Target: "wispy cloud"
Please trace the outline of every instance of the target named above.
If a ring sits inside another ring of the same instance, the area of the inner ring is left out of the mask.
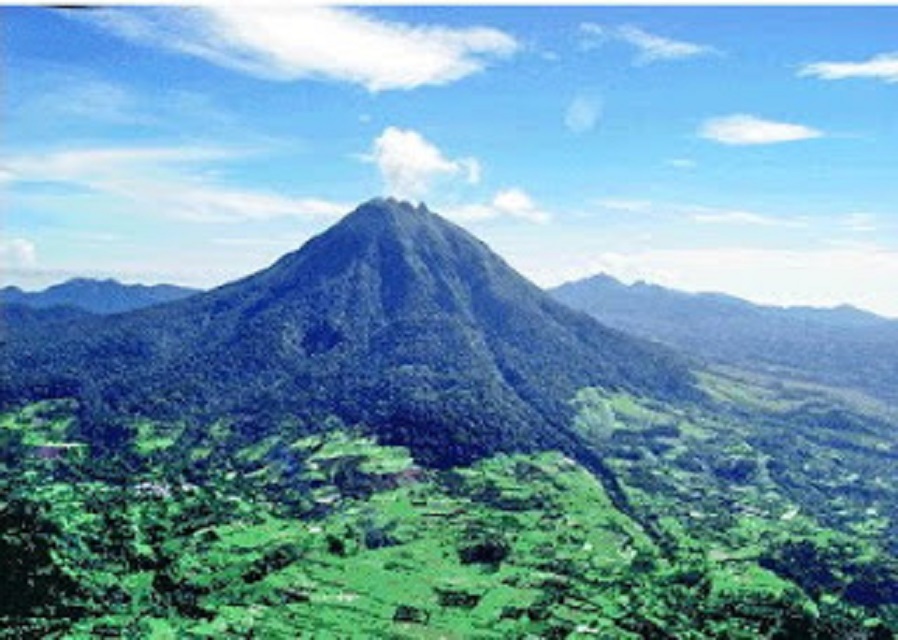
[[[0,238],[0,264],[7,268],[29,268],[34,266],[37,262],[37,249],[35,244],[30,240],[23,238]]]
[[[197,146],[177,147],[146,147],[90,148],[11,157],[0,160],[0,165],[10,175],[9,182],[53,182],[125,200],[134,208],[174,218],[210,222],[235,222],[290,217],[334,218],[349,210],[346,205],[315,198],[296,197],[223,185],[202,177],[202,170],[211,162],[237,157],[246,154],[245,150]]]
[[[652,211],[654,207],[653,203],[649,200],[631,199],[604,198],[595,202],[602,208],[617,211],[621,211],[629,213],[644,213]]]
[[[752,226],[775,227],[801,228],[809,226],[807,221],[802,219],[770,216],[747,211],[735,210],[719,210],[704,208],[689,215],[694,222],[705,224],[746,225]]]
[[[685,158],[672,158],[667,161],[668,165],[675,168],[685,170],[689,170],[693,169],[697,167],[697,162],[691,159]]]
[[[539,224],[548,223],[552,218],[551,214],[539,207],[530,195],[522,189],[514,187],[498,191],[490,202],[464,205],[459,207],[452,207],[445,209],[445,215],[450,218],[462,222],[472,222],[503,218],[517,219]]]
[[[179,164],[192,164],[229,158],[239,154],[235,150],[208,146],[149,146],[145,147],[104,147],[75,149],[9,157],[0,160],[0,164],[12,179],[19,181],[92,181],[101,182],[106,178],[123,174],[130,167],[140,167],[153,172]]]
[[[242,237],[219,237],[213,238],[209,241],[215,245],[246,248],[272,248],[284,250],[297,246],[301,244],[292,238],[249,237],[248,237],[240,236]]]
[[[245,140],[255,135],[245,121],[239,122],[225,106],[218,104],[210,92],[183,90],[167,83],[132,83],[128,79],[112,78],[78,62],[65,63],[42,61],[28,63],[26,68],[10,86],[9,96],[4,107],[4,116],[11,128],[23,131],[33,128],[46,131],[46,139],[57,139],[61,136],[84,135],[96,136],[97,126],[114,127],[117,133],[126,131],[126,127],[140,126],[139,132],[146,138],[151,134],[180,135],[189,130],[195,136],[204,135],[209,137]]]
[[[20,111],[36,112],[44,114],[48,117],[64,117],[116,125],[146,124],[152,120],[145,112],[136,96],[122,85],[94,77],[84,72],[76,71],[65,74],[57,70],[32,81],[36,86],[34,96],[19,106]]]
[[[513,55],[520,46],[513,37],[499,30],[485,27],[457,28],[442,26],[419,26],[379,19],[368,13],[342,8],[304,5],[268,7],[263,11],[254,6],[238,4],[184,9],[160,9],[134,8],[78,12],[78,16],[133,42],[178,52],[264,79],[282,81],[305,79],[333,80],[361,85],[370,91],[405,90],[428,85],[444,85],[481,71],[491,62]]]
[[[598,99],[585,96],[576,96],[569,104],[565,112],[564,121],[566,128],[576,134],[586,133],[594,129],[598,123],[601,115],[601,104]]]
[[[824,136],[823,132],[805,125],[768,120],[747,114],[735,114],[728,116],[711,118],[703,123],[698,130],[698,135],[703,138],[726,145],[759,145],[779,143],[818,138]]]
[[[258,220],[266,220],[283,217],[313,218],[334,219],[346,213],[352,208],[348,205],[316,198],[293,197],[270,193],[248,190],[222,188],[218,186],[208,186],[196,187],[183,186],[161,197],[161,204],[167,204],[179,217],[201,222],[240,222]],[[128,196],[139,197],[145,194],[147,185],[135,185],[135,188],[124,191]]]
[[[658,61],[683,59],[712,53],[714,49],[708,46],[667,38],[649,33],[637,27],[626,26],[618,29],[619,38],[637,47],[640,51],[638,62],[647,63]]]
[[[444,178],[456,178],[460,177],[470,184],[476,184],[480,178],[480,163],[474,158],[469,157],[454,159],[447,158],[442,151],[416,131],[394,127],[388,127],[374,140],[371,152],[361,157],[363,160],[374,163],[380,172],[388,194],[402,198],[419,198],[427,195],[435,181]]]
[[[849,214],[844,217],[842,221],[843,226],[850,231],[854,232],[867,233],[877,231],[876,215],[861,212]]]
[[[809,226],[809,221],[806,217],[791,215],[770,215],[747,210],[691,203],[663,202],[632,198],[606,198],[595,201],[595,205],[605,210],[672,219],[678,219],[704,225],[730,225],[785,228],[805,228]]]
[[[717,53],[715,47],[674,39],[654,34],[633,25],[615,26],[605,26],[594,23],[581,23],[580,31],[584,38],[583,42],[584,48],[591,49],[607,41],[621,41],[636,47],[638,52],[635,62],[639,64],[648,64],[653,62],[679,60]]]
[[[864,78],[880,80],[889,83],[898,83],[898,51],[874,56],[865,61],[857,62],[846,62],[824,61],[807,64],[800,69],[798,76],[810,76],[825,80],[838,80],[854,78]]]

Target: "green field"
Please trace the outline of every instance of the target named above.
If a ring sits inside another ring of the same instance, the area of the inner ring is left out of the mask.
[[[405,448],[382,446],[359,430],[335,424],[319,435],[290,436],[290,426],[257,441],[222,421],[198,430],[139,419],[128,453],[117,460],[97,459],[77,439],[77,420],[71,402],[43,402],[0,417],[0,437],[4,442],[3,500],[0,504],[0,617],[3,637],[292,638],[889,638],[898,626],[898,563],[889,545],[894,536],[896,479],[884,466],[875,474],[876,451],[885,452],[895,435],[876,432],[876,422],[863,422],[862,447],[843,452],[828,439],[839,439],[839,424],[806,426],[780,419],[796,409],[825,416],[838,408],[814,394],[793,397],[733,378],[710,376],[703,381],[716,399],[716,406],[669,406],[621,393],[585,388],[576,396],[577,428],[614,473],[615,488],[558,452],[494,456],[467,467],[438,471],[418,467]],[[805,446],[817,447],[804,461],[790,459]]]

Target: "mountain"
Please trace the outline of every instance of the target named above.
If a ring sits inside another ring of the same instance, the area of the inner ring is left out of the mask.
[[[513,271],[481,242],[421,206],[375,199],[259,274],[186,299],[113,316],[14,307],[24,320],[0,340],[0,597],[0,637],[487,637],[728,638],[893,640],[898,625],[898,419],[875,402],[833,389],[684,361],[666,347],[630,337],[552,299]],[[826,319],[840,330],[875,320],[844,308]],[[753,305],[715,295],[709,300],[738,317]],[[814,310],[798,310],[806,322],[819,323]]]
[[[718,294],[690,294],[641,282],[628,286],[605,274],[559,286],[549,292],[558,300],[576,309],[585,311],[609,326],[671,346],[716,364],[727,364],[806,381],[857,389],[891,403],[898,401],[898,387],[893,383],[898,377],[898,323],[849,306],[824,309],[805,307],[782,308],[756,305],[734,297]]]
[[[363,204],[339,223],[263,271],[233,283],[173,303],[109,317],[95,317],[7,340],[3,388],[6,399],[34,399],[40,396],[78,396],[84,424],[95,430],[92,441],[112,443],[125,436],[121,415],[207,420],[228,415],[255,435],[285,421],[299,422],[305,430],[321,428],[328,416],[370,426],[384,441],[406,444],[425,462],[439,466],[468,461],[496,451],[553,448],[573,451],[571,400],[580,387],[594,385],[663,398],[693,398],[699,396],[685,362],[668,350],[625,335],[559,303],[510,268],[482,242],[422,206],[379,199]]]
[[[27,334],[54,325],[63,325],[78,320],[82,320],[93,315],[89,311],[73,306],[56,306],[45,308],[35,308],[21,303],[5,303],[0,306],[0,339],[7,339],[12,335],[22,333]]]
[[[0,290],[0,305],[19,304],[38,309],[44,309],[57,306],[69,306],[100,314],[111,314],[134,310],[161,303],[182,299],[196,293],[196,289],[165,284],[153,285],[126,285],[112,279],[100,280],[81,278],[75,278],[37,292],[28,292],[11,285]]]

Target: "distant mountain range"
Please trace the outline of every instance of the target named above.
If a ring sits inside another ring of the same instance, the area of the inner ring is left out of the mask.
[[[609,326],[668,345],[713,363],[733,365],[824,384],[852,387],[894,403],[898,398],[898,321],[888,319],[848,306],[825,309],[806,307],[785,308],[756,305],[731,296],[711,293],[691,294],[641,282],[628,286],[609,276],[602,274],[555,288],[550,292],[556,299],[574,308],[585,311]]]
[[[197,292],[199,290],[166,284],[149,286],[140,284],[130,285],[124,284],[112,279],[101,280],[82,278],[75,278],[40,291],[30,292],[11,286],[0,289],[0,305],[22,305],[37,309],[45,309],[58,306],[67,306],[98,314],[111,314],[134,310],[161,303],[182,299]]]
[[[3,396],[12,400],[51,396],[80,397],[86,424],[97,425],[96,440],[113,442],[116,438],[103,425],[121,425],[115,416],[148,414],[167,417],[230,416],[246,420],[246,429],[261,430],[288,418],[314,429],[330,416],[371,426],[384,441],[409,445],[422,460],[442,467],[498,451],[543,448],[574,449],[570,400],[580,387],[595,385],[657,397],[684,398],[698,395],[685,362],[670,350],[613,330],[558,302],[510,268],[481,241],[421,206],[379,199],[364,204],[327,231],[258,274],[183,300],[114,316],[90,318],[11,334],[4,348]]]

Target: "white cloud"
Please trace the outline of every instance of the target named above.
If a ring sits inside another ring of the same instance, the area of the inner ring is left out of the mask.
[[[607,38],[609,36],[610,30],[607,28],[595,23],[589,22],[584,22],[579,25],[580,33],[588,37],[583,42],[584,46],[589,47],[591,42],[592,44]]]
[[[123,243],[120,235],[112,233],[78,230],[73,230],[66,233],[67,237],[80,244],[95,246],[106,246],[115,243],[122,247]]]
[[[746,225],[772,227],[807,227],[807,221],[791,218],[781,218],[759,214],[753,212],[737,210],[719,210],[702,208],[700,212],[691,213],[691,219],[697,223],[706,224]]]
[[[8,239],[0,239],[0,263],[9,268],[22,268],[33,267],[37,261],[37,251],[34,243],[24,238],[12,238]]]
[[[46,78],[39,78],[39,94],[18,107],[20,111],[45,113],[57,118],[61,116],[114,124],[144,124],[152,120],[143,114],[139,100],[125,87],[80,72],[67,75],[58,72],[48,74]]]
[[[272,248],[284,250],[298,246],[302,243],[292,238],[250,237],[221,237],[213,238],[209,241],[215,245],[240,247],[247,248]]]
[[[190,164],[223,159],[237,155],[237,151],[214,147],[190,146],[170,147],[108,147],[77,149],[22,156],[15,156],[4,160],[4,166],[17,181],[35,180],[40,181],[101,182],[106,178],[125,174],[128,168],[140,167],[145,171],[153,172],[179,164]]]
[[[503,214],[533,222],[542,223],[548,222],[551,216],[549,214],[538,208],[530,196],[524,191],[518,188],[510,188],[497,193],[493,200],[492,205],[496,210]]]
[[[282,217],[317,218],[334,219],[352,210],[348,205],[312,198],[297,198],[262,192],[209,186],[193,187],[184,185],[160,196],[157,203],[165,206],[170,210],[176,212],[177,217],[200,222],[237,222],[272,219]],[[147,185],[137,185],[130,194],[136,198],[145,193]]]
[[[222,137],[246,139],[252,135],[233,115],[214,101],[208,93],[178,89],[164,82],[138,87],[114,81],[80,65],[44,62],[29,65],[29,73],[18,79],[18,91],[13,92],[4,114],[14,128],[18,122],[27,127],[36,122],[45,122],[55,131],[66,132],[73,126],[80,129],[87,125],[137,126],[181,134],[186,131],[217,129]]]
[[[652,211],[653,207],[653,203],[647,200],[631,199],[623,199],[607,198],[596,201],[596,204],[603,208],[618,211],[622,211],[630,213],[646,213]]]
[[[544,224],[551,220],[551,214],[540,208],[526,191],[519,188],[508,188],[497,192],[489,203],[477,204],[472,204],[446,209],[444,214],[451,219],[462,222],[471,222],[502,218],[511,218],[539,224]]]
[[[818,62],[805,65],[799,72],[799,76],[809,76],[827,80],[837,80],[853,78],[865,78],[881,80],[887,83],[898,83],[898,52],[877,55],[863,62]]]
[[[649,33],[639,28],[630,26],[625,26],[618,29],[618,36],[625,41],[637,47],[641,51],[637,61],[643,63],[665,60],[673,60],[705,55],[714,51],[713,48],[684,41],[679,41]]]
[[[181,147],[138,147],[81,149],[7,158],[3,163],[14,181],[55,182],[122,199],[138,210],[180,219],[211,222],[235,222],[290,217],[335,218],[350,210],[350,206],[314,198],[301,198],[255,190],[231,187],[202,178],[202,168],[209,162],[235,157],[244,153],[239,150],[211,147],[185,146]]]
[[[876,219],[875,215],[868,213],[854,213],[846,215],[842,222],[844,227],[850,231],[865,233],[877,231]]]
[[[674,158],[667,161],[668,165],[675,168],[685,170],[689,170],[693,169],[697,167],[697,163],[693,160],[686,158]]]
[[[615,40],[625,42],[637,48],[639,52],[635,60],[636,64],[647,64],[652,62],[683,59],[716,53],[718,51],[713,47],[669,38],[650,33],[641,28],[629,25],[614,27],[608,27],[592,23],[581,23],[580,30],[586,39],[581,43],[586,50],[591,49],[608,40]]]
[[[388,194],[396,197],[409,199],[420,198],[428,193],[432,184],[439,178],[461,177],[471,184],[479,182],[481,170],[479,162],[473,158],[449,159],[433,144],[416,131],[388,126],[374,142],[372,152],[363,158],[376,164],[383,178]]]
[[[601,114],[601,104],[596,100],[582,96],[578,96],[573,99],[566,109],[564,120],[565,126],[574,133],[578,134],[587,132],[593,130],[598,122]]]
[[[305,79],[325,79],[358,84],[373,92],[388,90],[406,90],[428,85],[444,85],[481,71],[493,60],[510,56],[519,48],[515,39],[502,31],[486,27],[454,28],[439,26],[419,26],[382,20],[356,10],[322,6],[270,6],[263,9],[245,4],[181,9],[108,9],[91,12],[84,18],[129,40],[190,55],[261,78],[282,81]]]
[[[805,228],[809,226],[808,218],[801,216],[781,216],[765,214],[744,210],[690,203],[662,202],[632,198],[606,198],[595,201],[594,204],[603,209],[655,217],[686,220],[699,224],[714,225],[735,225],[786,228]]]
[[[749,114],[737,114],[729,116],[712,118],[704,122],[699,129],[698,136],[723,144],[732,145],[757,145],[779,143],[809,139],[818,138],[824,135],[821,131],[804,125],[766,120]]]
[[[464,158],[457,161],[464,169],[464,173],[466,177],[466,181],[470,184],[477,184],[480,182],[482,171],[481,163],[475,158]]]

